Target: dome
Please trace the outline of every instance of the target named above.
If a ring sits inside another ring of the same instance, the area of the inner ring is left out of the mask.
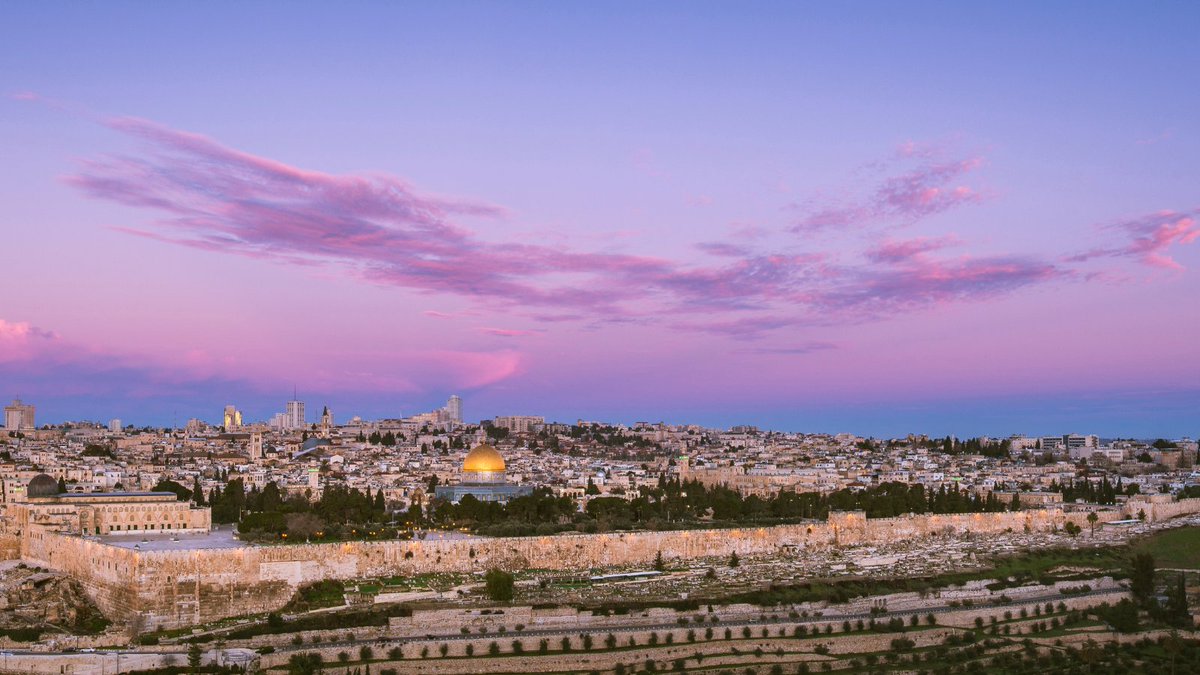
[[[470,451],[467,455],[462,468],[463,473],[476,473],[491,474],[505,471],[505,462],[500,453],[492,446],[485,444],[481,444]]]
[[[48,475],[43,473],[36,476],[27,484],[26,497],[47,497],[59,495],[58,481]]]

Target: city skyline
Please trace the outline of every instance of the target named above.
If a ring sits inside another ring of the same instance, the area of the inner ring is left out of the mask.
[[[248,420],[269,419],[296,385],[313,411],[377,418],[435,409],[456,391],[473,419],[526,414],[561,420],[658,421],[881,436],[1071,432],[1140,437],[1196,437],[1198,296],[1197,93],[1188,76],[1200,62],[1200,50],[1184,29],[1200,17],[1195,5],[1163,3],[1136,14],[1107,5],[995,8],[926,3],[856,12],[762,2],[754,12],[719,4],[570,8],[542,5],[361,6],[290,13],[268,4],[207,13],[192,7],[16,7],[0,57],[17,65],[0,83],[8,289],[0,314],[0,391],[37,405],[39,423],[86,419],[165,425],[236,405]]]

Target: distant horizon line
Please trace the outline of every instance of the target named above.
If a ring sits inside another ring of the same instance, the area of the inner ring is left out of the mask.
[[[1189,442],[1196,440],[1188,435],[1162,435],[1140,436],[1120,434],[1079,433],[1071,432],[1060,434],[1041,434],[1013,433],[1001,435],[983,433],[970,436],[948,433],[941,434],[911,432],[899,435],[862,434],[851,431],[811,431],[789,430],[766,427],[758,424],[736,424],[725,427],[688,422],[627,422],[603,420],[586,420],[578,417],[576,422],[562,422],[548,419],[545,424],[576,426],[578,422],[633,428],[641,424],[653,426],[659,424],[671,427],[698,427],[702,429],[729,432],[735,427],[742,426],[749,427],[759,432],[790,434],[836,436],[845,434],[865,439],[888,440],[904,438],[908,436],[923,436],[930,439],[941,439],[952,437],[958,440],[984,438],[998,440],[1005,440],[1013,438],[1046,438],[1068,436],[1094,436],[1100,441],[1132,441],[1136,442],[1160,440]],[[37,426],[33,430],[86,424],[107,429],[109,423],[99,420],[80,419],[51,422]],[[142,429],[184,431],[186,426],[168,425],[124,424],[125,420],[116,417],[109,419],[122,421],[121,429]],[[404,417],[381,417],[370,419],[362,418],[362,423],[375,423],[394,420],[398,421],[408,419]],[[461,426],[481,426],[492,419],[482,419],[475,422],[460,422]],[[243,423],[242,427],[269,426],[269,421]],[[209,426],[220,427],[224,425],[193,417]],[[541,415],[521,415],[493,416],[496,417],[545,417]],[[282,431],[304,431],[308,429],[290,429]],[[344,423],[335,423],[335,427],[348,425]]]

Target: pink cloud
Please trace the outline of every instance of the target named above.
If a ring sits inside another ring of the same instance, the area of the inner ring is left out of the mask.
[[[195,348],[157,357],[135,354],[63,339],[56,334],[25,323],[0,320],[0,378],[24,392],[51,395],[96,395],[118,393],[136,397],[161,395],[165,391],[204,389],[217,393],[231,391],[279,391],[287,388],[299,376],[306,386],[328,392],[416,392],[448,385],[468,389],[494,384],[519,373],[523,357],[514,350],[416,350],[346,356],[335,366],[309,365],[306,360],[299,363],[254,361],[250,363]]]
[[[903,145],[898,153],[903,160],[918,158],[923,161],[914,167],[879,180],[864,196],[844,202],[820,201],[797,207],[808,213],[791,228],[795,232],[809,232],[828,228],[845,229],[893,223],[910,224],[961,206],[981,202],[984,196],[974,188],[959,182],[983,164],[981,157],[952,160],[931,160],[935,153],[931,150],[921,149],[915,145]]]
[[[715,256],[730,257],[741,257],[749,254],[749,249],[739,245],[726,242],[702,242],[694,245],[697,249]]]
[[[811,354],[811,353],[838,349],[839,345],[835,343],[822,341],[810,341],[806,342],[789,344],[782,346],[764,346],[737,350],[737,353],[768,355],[784,355],[791,356]]]
[[[26,322],[10,322],[0,319],[0,362],[14,362],[30,360],[42,354],[46,354],[52,351],[59,343],[59,338],[55,333],[35,327]]]
[[[1073,262],[1081,262],[1097,258],[1131,258],[1149,266],[1167,269],[1182,269],[1181,265],[1167,254],[1172,247],[1194,243],[1200,236],[1200,229],[1197,225],[1197,218],[1200,214],[1200,208],[1182,212],[1165,210],[1108,225],[1101,229],[1122,233],[1126,240],[1116,246],[1095,248],[1085,252],[1069,256],[1067,260]]]
[[[879,244],[867,250],[865,254],[868,259],[878,262],[901,262],[929,252],[941,249],[959,243],[958,237],[951,235],[940,237],[920,237],[904,240],[885,240]]]
[[[699,264],[655,256],[592,252],[567,245],[486,240],[455,222],[455,216],[502,217],[507,210],[478,200],[428,196],[401,179],[385,175],[335,175],[301,169],[224,147],[205,136],[173,130],[148,121],[124,118],[108,123],[113,129],[144,141],[146,150],[138,155],[87,160],[68,182],[94,197],[154,211],[162,217],[150,230],[132,230],[133,234],[216,253],[233,254],[290,265],[319,265],[375,284],[466,299],[547,322],[646,323],[668,316],[673,327],[747,337],[783,327],[875,317],[951,299],[968,301],[1058,277],[1026,268],[1010,270],[1002,260],[986,271],[980,270],[986,259],[955,265],[924,260],[925,255],[954,241],[948,238],[885,242],[866,254],[877,264],[863,268],[836,264],[827,254],[760,253],[734,242],[701,243],[699,248],[722,258],[719,264]],[[869,200],[837,215],[847,225],[868,217],[915,219],[979,199],[977,192],[953,183],[979,165],[979,159],[926,162],[878,183]],[[919,258],[925,267],[924,277],[903,265]],[[761,236],[762,228],[741,226],[745,238]],[[430,312],[425,315],[445,319],[447,312]]]
[[[446,312],[435,310],[426,310],[422,312],[422,314],[431,318],[444,319],[454,319],[459,318],[479,316],[480,312],[468,310],[466,310],[455,312]]]
[[[494,336],[501,337],[519,337],[533,335],[537,334],[537,331],[514,329],[506,329],[486,327],[482,327],[477,330],[483,333]]]
[[[828,326],[876,320],[956,302],[984,300],[1015,292],[1027,287],[1074,278],[1073,272],[1035,259],[1019,257],[990,257],[938,260],[919,255],[865,267],[828,268],[822,281],[817,282],[796,300],[807,308],[807,312],[790,314],[766,313],[730,319],[718,317],[701,321],[683,322],[681,326],[689,329],[742,339],[757,339],[767,332],[786,328]]]
[[[433,355],[450,377],[450,381],[453,386],[471,389],[488,386],[516,376],[521,371],[523,362],[520,354],[514,351],[502,351],[489,353],[467,352],[440,352]]]
[[[920,257],[909,258],[897,264],[861,270],[849,278],[848,283],[832,288],[820,296],[819,303],[831,312],[870,319],[968,299],[981,300],[1013,292],[1033,285],[1071,278],[1072,272],[1035,259],[1011,256],[1000,257],[963,258],[958,260],[931,260]]]

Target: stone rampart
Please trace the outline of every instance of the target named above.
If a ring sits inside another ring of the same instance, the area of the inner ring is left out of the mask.
[[[1138,517],[1139,512],[1144,512],[1149,522],[1157,522],[1200,512],[1200,498],[1189,498],[1176,501],[1171,495],[1148,495],[1135,497],[1126,502],[1125,509],[1127,517]]]
[[[140,609],[139,590],[141,563],[137,552],[74,536],[66,536],[39,528],[30,528],[22,538],[22,559],[65,574],[78,581],[101,610],[110,618],[129,618]]]
[[[833,513],[827,521],[762,528],[563,535],[513,538],[484,538],[250,546],[228,549],[157,551],[134,551],[76,537],[41,531],[27,532],[26,555],[30,560],[79,579],[101,609],[113,619],[126,619],[140,613],[148,629],[181,627],[239,615],[276,611],[286,604],[299,586],[324,579],[344,580],[437,572],[478,573],[494,567],[508,569],[586,570],[622,566],[649,567],[659,551],[666,560],[690,561],[708,557],[725,558],[735,551],[740,556],[801,552],[805,549],[943,535],[995,534],[1007,531],[1045,531],[1060,527],[1069,519],[1087,528],[1086,512],[1065,513],[1060,507],[1016,512],[908,516],[868,520],[862,512]],[[1102,522],[1122,517],[1117,510],[1098,511]]]

